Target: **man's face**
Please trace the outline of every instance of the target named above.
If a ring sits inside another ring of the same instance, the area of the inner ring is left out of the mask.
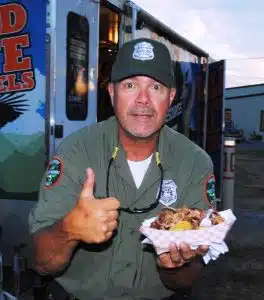
[[[170,107],[175,95],[175,89],[170,89],[153,79],[145,76],[135,76],[114,84],[110,83],[108,88],[112,103],[116,116],[120,123],[121,129],[135,137],[143,138],[150,137],[160,129],[164,123],[168,108]]]

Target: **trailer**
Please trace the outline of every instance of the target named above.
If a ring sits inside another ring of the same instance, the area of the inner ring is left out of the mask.
[[[223,100],[225,65],[223,61],[213,62],[209,54],[175,32],[131,1],[113,0],[33,0],[16,1],[0,0],[0,146],[0,224],[3,234],[0,250],[4,253],[4,263],[11,264],[13,246],[27,241],[28,236],[27,225],[27,218],[29,211],[36,202],[38,195],[39,184],[47,163],[52,157],[61,141],[71,133],[95,122],[101,121],[113,115],[113,111],[106,88],[110,78],[110,71],[119,47],[128,40],[140,37],[148,37],[162,42],[167,45],[173,59],[177,90],[177,94],[169,110],[166,120],[167,125],[184,134],[208,152],[214,161],[217,184],[217,197],[221,198],[223,143]]]

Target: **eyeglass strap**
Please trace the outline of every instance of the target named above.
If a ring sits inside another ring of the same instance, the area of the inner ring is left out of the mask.
[[[161,164],[160,155],[159,151],[156,151],[155,156],[157,166],[158,165],[160,165]]]
[[[113,160],[115,160],[117,158],[118,150],[119,152],[119,147],[115,146],[113,150],[112,155]]]
[[[112,156],[109,162],[107,170],[106,187],[107,197],[109,197],[109,181],[110,169],[113,161],[116,160],[119,149],[119,147],[117,146],[115,146],[112,153]],[[163,181],[163,177],[164,173],[160,158],[160,154],[159,151],[156,151],[155,153],[155,157],[156,163],[159,168],[161,172],[161,179],[159,191],[157,199],[157,203],[158,202],[161,196],[162,186]],[[123,211],[130,212],[130,210],[128,209],[122,209]]]

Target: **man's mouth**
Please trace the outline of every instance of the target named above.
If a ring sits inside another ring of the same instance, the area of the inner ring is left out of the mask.
[[[133,116],[140,117],[151,117],[153,116],[153,112],[147,111],[132,111],[129,113]]]
[[[132,118],[133,117],[138,120],[141,121],[149,121],[152,117],[152,115],[148,114],[132,114]]]
[[[134,116],[145,117],[149,117],[153,116],[149,114],[144,114],[138,113],[140,114],[131,114]]]

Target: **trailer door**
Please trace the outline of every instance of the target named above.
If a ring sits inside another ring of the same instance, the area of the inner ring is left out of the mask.
[[[206,150],[211,157],[214,164],[214,168],[216,179],[216,194],[217,198],[221,198],[222,194],[222,181],[223,159],[224,130],[224,99],[225,77],[225,61],[221,60],[221,61],[214,62],[209,64],[208,91],[207,114],[206,146]]]
[[[98,44],[99,34],[99,19],[100,1],[93,1],[51,0],[49,7],[49,32],[47,37],[49,40],[48,54],[49,58],[50,75],[49,86],[47,96],[49,100],[48,112],[49,116],[48,132],[49,138],[49,159],[53,155],[55,150],[62,140],[70,134],[96,121],[97,83]]]

